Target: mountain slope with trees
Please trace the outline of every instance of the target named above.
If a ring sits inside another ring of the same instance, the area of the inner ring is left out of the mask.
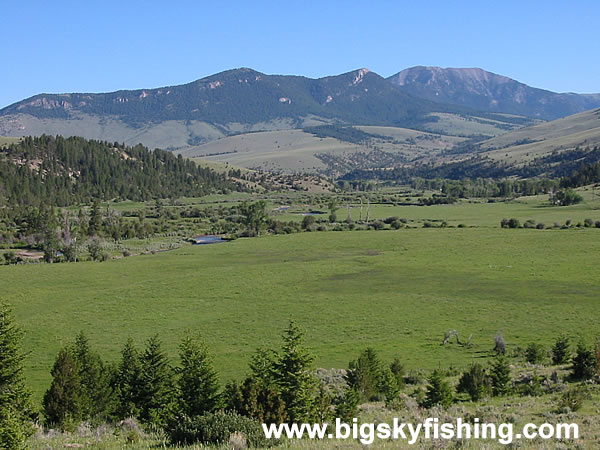
[[[37,205],[41,204],[62,206],[94,200],[107,200],[117,198],[141,201],[149,199],[188,196],[199,196],[218,191],[244,189],[228,179],[225,175],[197,165],[191,161],[162,150],[151,151],[141,145],[129,147],[116,143],[112,144],[75,137],[65,138],[44,135],[40,137],[27,137],[17,144],[10,145],[0,151],[0,206],[4,203],[11,205]]]

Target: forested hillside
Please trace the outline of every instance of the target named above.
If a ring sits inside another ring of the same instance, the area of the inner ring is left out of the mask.
[[[116,143],[103,142],[74,137],[67,138],[42,135],[38,137],[28,137],[17,143],[0,150],[0,204],[36,205],[40,204],[61,206],[94,200],[125,199],[140,201],[158,198],[189,196],[199,196],[218,191],[244,189],[227,179],[225,175],[207,168],[199,167],[191,161],[160,150],[151,151],[140,145],[129,147]]]

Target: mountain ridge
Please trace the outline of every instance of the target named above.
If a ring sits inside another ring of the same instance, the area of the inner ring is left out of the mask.
[[[488,112],[509,113],[550,120],[556,119],[599,107],[600,103],[600,94],[557,93],[552,91],[532,87],[508,77],[490,72],[480,68],[443,68],[436,66],[415,66],[401,71],[387,78],[391,82],[409,94],[430,100],[477,109]]]

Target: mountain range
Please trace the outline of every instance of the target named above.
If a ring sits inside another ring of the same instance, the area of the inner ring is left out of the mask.
[[[558,118],[600,107],[600,94],[556,93],[531,87],[509,78],[479,69],[462,69],[431,67],[413,67],[386,78],[364,68],[339,75],[315,79],[299,76],[267,75],[248,68],[229,70],[184,85],[103,93],[40,94],[0,109],[0,136],[54,135],[77,136],[133,145],[141,143],[151,148],[163,148],[191,157],[198,156],[255,168],[266,168],[285,171],[329,171],[337,173],[332,167],[348,166],[348,153],[362,164],[394,164],[433,158],[459,144],[468,149],[468,142],[490,139]],[[591,120],[584,125],[594,129],[585,139],[595,136],[595,121]],[[529,132],[523,131],[512,142],[520,143]],[[493,142],[488,146],[478,146],[478,151],[500,147]],[[368,155],[373,149],[379,152],[375,158]]]

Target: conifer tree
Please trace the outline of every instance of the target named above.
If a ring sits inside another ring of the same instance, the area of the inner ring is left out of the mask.
[[[180,410],[185,414],[189,416],[201,415],[205,412],[211,412],[219,405],[219,383],[217,374],[214,368],[212,359],[205,344],[193,338],[189,335],[184,338],[179,347],[179,353],[181,366],[178,370],[178,381]]]
[[[508,361],[504,356],[500,354],[495,359],[490,368],[490,375],[492,386],[492,392],[494,396],[501,396],[506,395],[510,392],[512,379],[511,376],[510,367]]]
[[[110,385],[110,373],[108,369],[104,364],[100,356],[91,350],[89,344],[88,340],[84,333],[80,332],[76,339],[73,349],[73,354],[78,364],[81,383],[81,398],[82,414],[85,419],[92,419],[105,418],[110,415],[114,406],[114,392]]]
[[[64,430],[73,429],[82,419],[82,414],[81,381],[77,362],[71,351],[65,348],[61,350],[58,354],[51,372],[53,379],[50,387],[46,392],[43,399],[43,405],[45,417],[48,424],[59,427]]]
[[[25,387],[23,377],[23,362],[24,356],[20,348],[22,332],[14,323],[11,311],[7,306],[0,304],[0,448],[11,449],[23,448],[24,442],[28,435],[32,433],[33,429],[30,424],[32,411],[30,401],[30,394]]]
[[[168,362],[168,358],[161,348],[161,342],[157,335],[149,339],[146,347],[140,358],[141,368],[140,385],[139,396],[140,418],[149,423],[160,426],[164,425],[173,402],[174,386],[173,372]]]
[[[280,389],[290,420],[297,422],[309,421],[315,417],[315,399],[317,392],[318,384],[311,367],[315,357],[303,347],[303,334],[292,320],[283,334],[283,345],[282,350],[275,364],[276,381]]]
[[[117,383],[118,389],[118,401],[117,414],[120,418],[137,417],[139,414],[141,381],[141,372],[140,357],[132,339],[129,337],[121,353],[121,360],[118,367]]]
[[[427,388],[424,405],[429,408],[438,405],[447,408],[452,404],[454,397],[451,386],[444,378],[443,373],[439,370],[434,370],[428,380],[429,384]]]

